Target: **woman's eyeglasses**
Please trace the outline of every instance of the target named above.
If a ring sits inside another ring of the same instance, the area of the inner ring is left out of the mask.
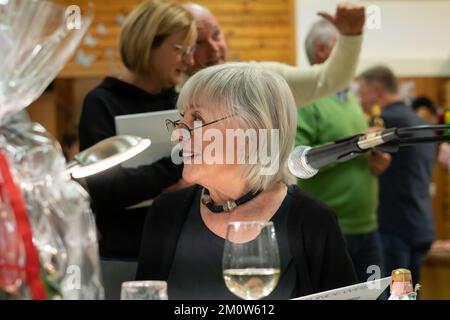
[[[188,46],[186,47],[178,44],[174,44],[173,47],[180,53],[183,60],[184,60],[191,54],[195,51],[195,46]]]
[[[171,121],[173,120],[167,119],[165,120],[167,129],[171,135],[175,129],[184,129],[188,131],[190,136],[192,135],[192,131],[218,122],[234,116],[236,115],[234,113],[233,115],[227,116],[207,123],[193,128],[192,129],[188,127],[185,123],[181,122],[181,120]]]

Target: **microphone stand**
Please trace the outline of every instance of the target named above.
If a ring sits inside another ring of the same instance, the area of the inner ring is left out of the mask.
[[[436,133],[441,132],[445,130],[450,130],[450,124],[446,125],[424,125],[408,127],[394,129],[397,136],[398,137],[372,149],[376,151],[391,152],[397,152],[399,147],[410,146],[420,144],[441,142],[450,141],[450,134],[438,135],[426,137],[411,137],[411,134],[423,131],[435,131]]]
[[[446,141],[450,141],[450,134],[440,135],[436,135],[447,130],[450,132],[450,124],[445,125],[423,125],[399,128],[395,127],[374,132],[357,134],[353,136],[345,137],[334,141],[330,143],[315,147],[300,146],[295,148],[289,159],[288,166],[292,173],[299,178],[306,179],[311,177],[316,174],[318,170],[332,163],[340,163],[348,161],[370,151],[379,151],[391,153],[397,152],[400,147],[428,143],[433,143]],[[430,135],[418,136],[417,134],[424,131],[432,131],[435,135]]]

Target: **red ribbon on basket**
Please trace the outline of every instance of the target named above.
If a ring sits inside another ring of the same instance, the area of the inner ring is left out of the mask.
[[[15,184],[11,174],[6,156],[0,150],[0,174],[3,178],[3,181],[0,180],[0,187],[5,188],[7,196],[9,197],[11,206],[14,214],[18,231],[23,241],[26,254],[26,264],[25,268],[26,272],[26,280],[34,300],[46,300],[46,294],[45,287],[40,276],[40,265],[38,252],[32,241],[32,232],[21,191],[17,185]]]

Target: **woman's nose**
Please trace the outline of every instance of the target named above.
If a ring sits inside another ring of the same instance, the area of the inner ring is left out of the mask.
[[[194,65],[195,61],[194,60],[194,54],[193,52],[189,54],[186,58],[186,62],[188,66],[190,66]]]
[[[183,63],[189,66],[195,65],[194,64],[194,51],[191,52],[185,55],[182,59]]]

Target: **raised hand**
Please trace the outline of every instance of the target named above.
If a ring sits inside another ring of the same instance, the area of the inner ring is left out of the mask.
[[[364,6],[357,4],[344,3],[337,6],[335,16],[328,13],[320,10],[317,14],[323,18],[327,20],[333,24],[341,34],[346,35],[358,35],[362,34],[365,22],[365,10]]]

